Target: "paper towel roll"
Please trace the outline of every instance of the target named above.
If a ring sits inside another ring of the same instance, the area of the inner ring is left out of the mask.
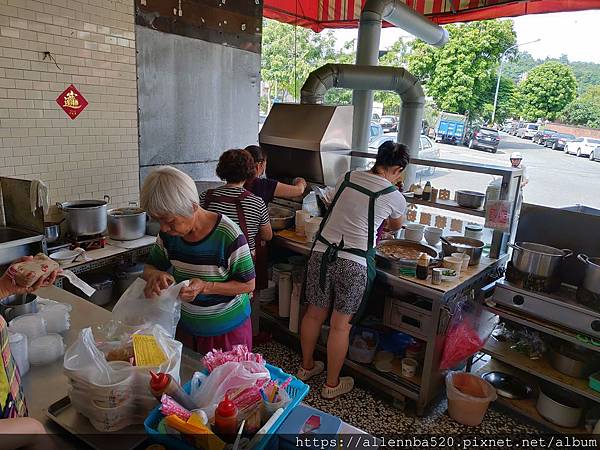
[[[293,283],[290,305],[289,324],[289,330],[294,333],[298,333],[299,327],[300,301],[300,297],[301,293],[302,285],[301,283]]]
[[[290,306],[292,290],[292,283],[291,274],[288,272],[281,272],[279,276],[279,316],[283,318],[288,318],[290,315]]]

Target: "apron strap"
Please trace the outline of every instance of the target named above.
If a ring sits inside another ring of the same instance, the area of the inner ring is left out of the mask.
[[[249,235],[246,218],[243,208],[242,201],[252,195],[248,190],[244,189],[245,190],[236,197],[234,197],[223,195],[215,195],[213,190],[207,190],[204,201],[203,209],[208,209],[211,203],[216,202],[221,203],[232,204],[235,206],[240,228],[247,240],[249,239]]]

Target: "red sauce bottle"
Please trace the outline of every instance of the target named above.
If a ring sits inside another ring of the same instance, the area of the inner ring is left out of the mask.
[[[215,428],[217,433],[227,441],[232,442],[236,439],[238,424],[238,409],[234,403],[225,395],[225,398],[218,405],[215,411]]]

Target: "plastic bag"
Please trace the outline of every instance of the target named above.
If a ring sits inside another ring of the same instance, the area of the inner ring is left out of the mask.
[[[224,397],[226,392],[232,389],[249,387],[259,384],[259,386],[271,379],[268,369],[264,365],[253,361],[244,361],[240,362],[228,362],[215,368],[209,375],[199,372],[195,373],[192,380],[191,398],[209,417],[214,417],[214,412],[218,404]]]
[[[440,370],[449,369],[454,367],[463,360],[481,350],[497,324],[499,319],[496,315],[482,309],[481,305],[472,300],[467,299],[463,299],[456,307],[446,335],[443,352],[440,364]]]
[[[118,321],[129,327],[133,330],[137,330],[148,327],[149,324],[156,324],[161,325],[163,329],[167,331],[172,338],[175,335],[176,329],[180,316],[181,304],[178,298],[180,289],[188,284],[188,281],[184,281],[178,284],[171,286],[165,290],[157,297],[148,299],[144,296],[145,281],[138,277],[122,295],[113,309],[112,314],[113,320]]]

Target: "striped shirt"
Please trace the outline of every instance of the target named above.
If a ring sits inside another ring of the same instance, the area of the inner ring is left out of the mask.
[[[220,215],[216,225],[209,235],[200,241],[191,243],[177,236],[171,236],[161,232],[149,255],[147,263],[163,271],[171,270],[177,283],[194,278],[217,283],[231,281],[248,282],[255,278],[254,266],[246,239],[237,225],[225,216]],[[218,336],[229,332],[241,325],[250,315],[250,303],[248,294],[233,296],[200,294],[190,303],[182,303],[180,325],[193,336]]]
[[[263,200],[257,196],[253,194],[240,201],[244,212],[248,236],[246,236],[250,250],[254,252],[256,244],[256,239],[261,225],[269,224],[270,222],[268,210]],[[212,201],[207,210],[225,215],[235,222],[236,224],[240,225],[235,204],[215,201]],[[242,187],[229,187],[223,186],[212,190],[214,196],[221,196],[237,198],[246,190]],[[204,205],[204,201],[207,193],[203,192],[200,196],[200,205]]]

